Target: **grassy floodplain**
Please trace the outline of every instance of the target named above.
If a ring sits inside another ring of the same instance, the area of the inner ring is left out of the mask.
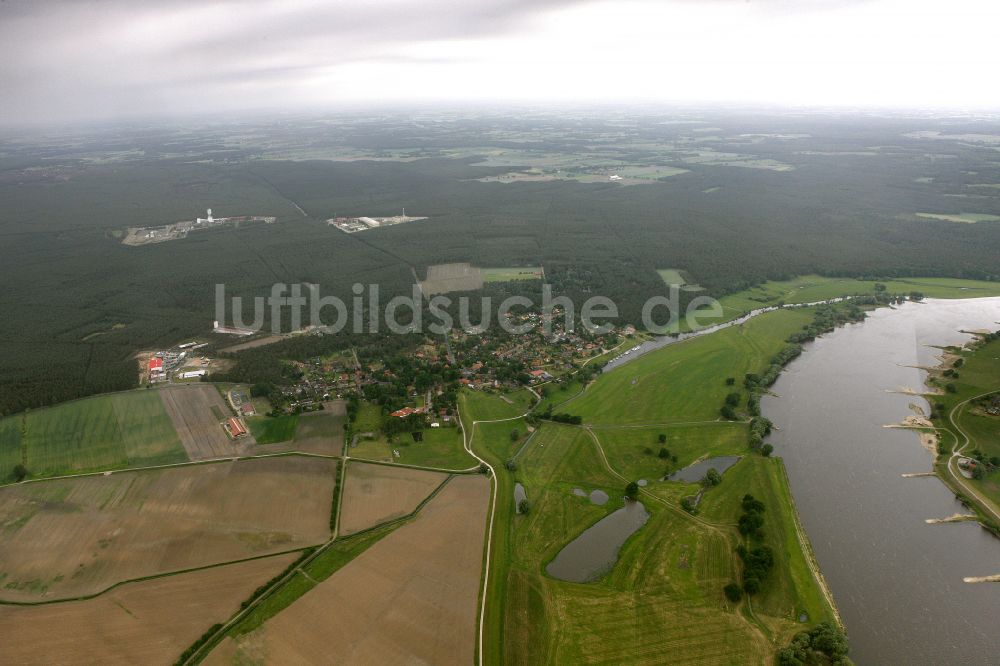
[[[777,311],[756,317],[741,325],[679,343],[646,355],[598,378],[582,395],[564,406],[566,412],[582,416],[586,423],[613,424],[651,424],[667,422],[701,422],[718,420],[720,408],[728,393],[739,389],[745,374],[766,367],[772,358],[785,344],[785,339],[811,321],[811,310],[805,308]],[[725,379],[733,377],[736,386],[726,386]]]
[[[0,475],[4,481],[12,481],[13,466],[23,462],[32,477],[39,477],[182,462],[188,459],[157,392],[153,390],[138,390],[91,397],[4,418],[0,422]]]
[[[889,292],[907,294],[913,291],[919,291],[929,298],[964,298],[1000,295],[1000,282],[947,278],[919,277],[887,280],[862,280],[851,278],[804,275],[782,281],[769,281],[752,288],[724,296],[719,299],[724,311],[723,320],[729,320],[749,311],[782,303],[793,304],[807,303],[852,295],[873,293],[877,282],[885,284]]]
[[[946,391],[940,395],[928,396],[934,406],[934,425],[940,429],[941,452],[936,468],[946,481],[950,481],[946,466],[956,445],[963,446],[962,455],[972,455],[978,450],[988,459],[1000,456],[1000,416],[989,415],[975,399],[979,396],[990,397],[1000,389],[1000,340],[975,343],[971,349],[963,349],[944,363],[940,369],[932,374],[932,383],[942,386],[952,385],[955,392]],[[964,481],[986,498],[994,511],[1000,513],[1000,469],[988,471],[982,479],[968,479]],[[953,368],[959,377],[946,377],[941,372]],[[955,366],[955,358],[964,359],[959,366]],[[987,517],[988,522],[996,523],[995,518]]]
[[[796,631],[837,616],[812,569],[806,537],[800,533],[781,459],[766,458],[748,448],[748,424],[717,419],[726,393],[740,389],[744,372],[762,372],[788,336],[812,320],[809,308],[771,312],[738,326],[661,349],[598,378],[583,395],[564,403],[559,410],[584,416],[584,427],[545,422],[525,441],[511,439],[510,432],[521,421],[482,422],[512,415],[495,396],[466,392],[460,397],[463,421],[476,451],[493,465],[497,473],[495,529],[492,540],[491,582],[487,589],[483,640],[484,660],[500,663],[689,663],[769,663]],[[626,541],[612,570],[596,582],[581,584],[553,579],[544,568],[573,538],[620,506],[627,480],[647,479],[640,498],[651,515],[648,522]],[[745,540],[736,528],[741,498],[750,492],[767,507],[763,540],[776,554],[774,569],[764,591],[737,603],[726,601],[721,588],[739,579],[742,565],[735,548]],[[666,471],[715,455],[739,455],[742,459],[725,473],[721,485],[706,491],[695,517],[680,509],[680,498],[697,493],[699,484],[659,481]],[[515,513],[513,488],[516,481],[524,485],[531,508],[525,516]],[[572,494],[572,489],[603,490],[612,498],[604,507]],[[658,447],[665,446],[677,460],[659,458]],[[520,451],[511,469],[503,465]],[[726,377],[735,377],[735,386],[726,385]]]
[[[624,482],[605,467],[594,441],[583,428],[545,423],[518,459],[516,472],[502,472],[493,545],[492,586],[489,590],[484,655],[498,663],[664,663],[769,663],[772,653],[803,625],[796,620],[804,612],[810,623],[831,619],[832,613],[817,588],[797,540],[788,493],[779,461],[750,456],[726,473],[722,485],[706,494],[705,516],[690,517],[673,503],[641,498],[651,515],[649,522],[626,542],[612,571],[594,583],[580,584],[554,580],[543,569],[571,539],[622,505]],[[741,496],[750,491],[768,505],[769,521],[766,543],[780,553],[779,563],[769,590],[754,600],[753,612],[748,606],[726,602],[721,588],[737,576],[739,564],[733,550],[740,540],[734,524]],[[494,427],[503,424],[478,424],[475,435],[487,448],[504,449],[505,432]],[[514,515],[510,488],[515,480],[524,485],[532,508],[527,515]],[[605,490],[612,499],[602,507],[572,494],[573,488]]]

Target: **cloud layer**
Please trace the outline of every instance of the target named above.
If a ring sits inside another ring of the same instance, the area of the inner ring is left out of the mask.
[[[630,0],[622,1],[541,0],[262,0],[255,2],[203,0],[60,2],[10,0],[0,3],[0,117],[7,122],[261,109],[336,108],[344,105],[446,101],[700,102],[743,101],[781,104],[850,104],[1000,107],[1000,91],[989,83],[1000,59],[989,28],[1000,23],[998,9],[988,0],[956,0],[947,4],[922,0]]]

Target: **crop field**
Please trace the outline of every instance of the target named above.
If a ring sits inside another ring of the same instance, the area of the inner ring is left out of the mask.
[[[701,291],[704,289],[696,284],[690,284],[678,269],[659,269],[657,272],[665,284],[669,286],[673,285],[677,286],[685,291]]]
[[[246,454],[250,451],[254,442],[252,434],[233,441],[226,433],[221,425],[232,413],[215,386],[206,384],[193,384],[181,386],[171,386],[158,392],[183,446],[191,460],[200,460]]]
[[[373,437],[363,437],[359,438],[354,446],[349,447],[348,453],[352,458],[384,462],[393,462],[395,459],[392,448],[384,435],[379,434]]]
[[[56,480],[10,486],[0,489],[0,519],[5,536],[0,545],[0,600],[33,601],[74,597],[99,592],[120,581],[299,548],[319,543],[328,538],[330,506],[334,487],[334,461],[290,456]]]
[[[481,289],[483,285],[483,280],[480,269],[467,263],[435,264],[427,268],[427,278],[419,283],[424,296],[429,296],[459,291],[471,291]]]
[[[341,507],[340,532],[346,535],[370,528],[390,520],[409,514],[447,478],[446,474],[392,466],[360,463],[352,461],[348,465]]]
[[[400,434],[399,441],[392,445],[399,454],[395,461],[404,464],[441,468],[455,470],[462,470],[477,466],[479,462],[464,449],[461,430],[456,427],[425,428],[421,433],[421,441],[415,443],[409,433]]]
[[[246,418],[247,423],[256,441],[252,453],[288,452],[293,451],[332,456],[340,456],[343,450],[344,434],[344,425],[346,421],[346,411],[343,401],[332,401],[325,403],[325,409],[320,411],[274,417],[262,416]]]
[[[528,280],[534,280],[543,279],[544,273],[542,267],[538,266],[532,267],[490,268],[481,268],[481,274],[483,283]]]
[[[299,414],[286,415],[274,417],[260,415],[245,418],[247,425],[258,445],[263,445],[287,442],[291,442],[295,437],[299,419]]]
[[[293,442],[294,450],[326,455],[341,455],[343,448],[346,417],[345,404],[341,401],[334,401],[326,404],[326,408],[322,411],[300,415],[297,429]]]
[[[21,462],[22,453],[31,476],[38,477],[92,471],[182,462],[188,459],[155,391],[135,391],[101,396],[75,401],[0,420],[0,466],[7,478],[11,466]]]
[[[208,664],[238,664],[250,662],[289,663],[470,663],[474,661],[478,593],[489,498],[489,481],[478,475],[453,477],[413,520],[387,535],[258,628],[220,645],[207,659]]]
[[[566,412],[581,415],[586,423],[611,424],[716,421],[726,395],[735,389],[725,384],[726,378],[733,377],[739,386],[745,373],[762,371],[785,343],[786,338],[812,320],[809,309],[773,311],[752,319],[743,324],[676,344],[645,356],[600,376],[585,393],[565,406]]]
[[[255,588],[279,573],[298,556],[292,553],[171,576],[125,584],[93,599],[36,606],[0,606],[0,629],[6,637],[18,637],[4,646],[4,662],[21,664],[172,664],[209,626],[226,621]]]
[[[14,467],[22,462],[22,427],[24,423],[24,415],[17,416],[0,419],[0,483],[5,483],[12,480]]]

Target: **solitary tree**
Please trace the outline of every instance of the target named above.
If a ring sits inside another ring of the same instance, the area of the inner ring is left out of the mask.
[[[661,445],[662,444],[666,443],[667,439],[667,438],[666,434],[662,433],[661,432],[658,436],[658,441]]]
[[[522,499],[518,504],[518,513],[523,514],[528,514],[530,510],[530,502],[526,499]]]
[[[632,500],[636,500],[638,496],[639,492],[639,488],[638,484],[634,480],[626,485],[625,494],[626,498]]]
[[[707,487],[719,485],[721,482],[721,476],[715,468],[710,468],[706,473],[702,480],[702,484]]]
[[[16,481],[19,482],[25,479],[28,474],[28,470],[25,465],[19,463],[13,467],[13,474]]]
[[[738,602],[742,597],[743,591],[739,585],[735,583],[729,583],[724,588],[724,592],[727,598],[732,602]]]
[[[519,438],[520,434],[518,430],[519,429],[513,429],[510,434],[510,439],[512,442],[517,440]]]

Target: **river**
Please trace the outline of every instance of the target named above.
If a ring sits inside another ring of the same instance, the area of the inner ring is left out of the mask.
[[[847,325],[806,345],[804,354],[790,364],[761,403],[762,412],[780,428],[769,439],[785,462],[798,510],[846,626],[853,659],[862,666],[877,664],[995,664],[1000,656],[1000,584],[966,584],[962,577],[1000,574],[1000,541],[971,522],[929,525],[924,520],[967,512],[936,477],[902,478],[901,473],[930,471],[933,459],[913,432],[882,427],[912,415],[911,404],[929,410],[926,400],[894,391],[907,388],[921,390],[926,373],[914,366],[936,366],[939,350],[928,345],[962,344],[972,337],[959,330],[1000,329],[1000,298],[956,300],[934,300],[875,310],[861,323]]]

